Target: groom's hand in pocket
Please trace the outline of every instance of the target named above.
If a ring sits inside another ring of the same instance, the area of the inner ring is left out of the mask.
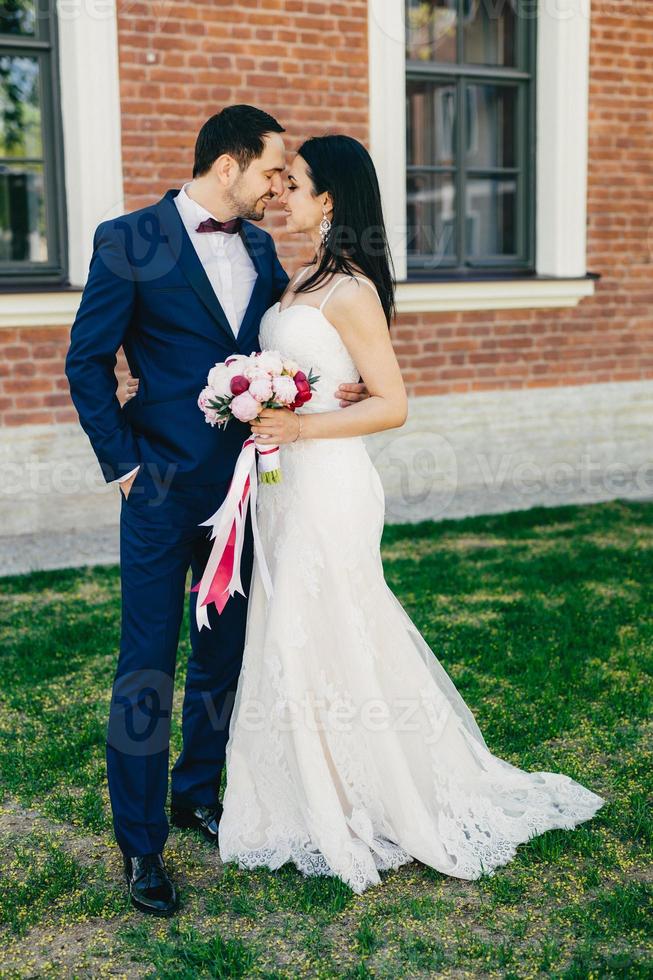
[[[127,499],[134,481],[138,473],[138,469],[137,471],[124,481],[120,481],[119,485],[124,496],[126,500]]]
[[[370,396],[365,384],[361,383],[345,383],[341,384],[335,394],[339,399],[340,407],[346,407],[350,405],[364,400]]]

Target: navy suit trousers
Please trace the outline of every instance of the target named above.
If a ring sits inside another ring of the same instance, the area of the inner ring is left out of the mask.
[[[122,498],[120,531],[122,611],[120,653],[113,686],[107,737],[107,772],[116,838],[125,856],[162,852],[169,832],[165,809],[168,788],[169,742],[177,650],[187,591],[187,574],[190,567],[193,586],[199,581],[211,549],[209,528],[197,526],[221,506],[229,483],[162,487],[144,465],[138,473],[127,499]],[[238,594],[230,598],[220,616],[212,605],[209,612],[211,630],[198,631],[195,621],[196,592],[189,595],[191,653],[187,669],[182,718],[183,749],[172,770],[171,801],[183,805],[214,805],[217,801],[232,709],[242,660],[245,635],[247,599]],[[242,562],[242,586],[249,595],[253,558],[251,522],[248,515]]]

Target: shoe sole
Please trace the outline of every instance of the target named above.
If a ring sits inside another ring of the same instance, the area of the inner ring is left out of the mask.
[[[129,878],[125,875],[127,883],[128,893],[131,904],[138,910],[144,913],[160,917],[172,917],[179,909],[179,898],[177,894],[174,907],[167,910],[154,908],[142,902],[131,893]]]
[[[156,909],[141,902],[130,893],[131,904],[138,910],[146,914],[149,914],[158,917],[172,917],[178,911],[179,903],[177,902],[174,908],[169,910]]]

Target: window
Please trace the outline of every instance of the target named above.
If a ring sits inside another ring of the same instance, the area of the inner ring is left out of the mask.
[[[405,30],[406,54],[406,165],[407,269],[409,278],[425,278],[533,274],[535,267],[535,16],[518,0],[407,0]]]
[[[61,116],[59,98],[55,4],[39,0],[4,0],[0,6],[0,282],[2,286],[62,284],[66,278],[64,184]]]

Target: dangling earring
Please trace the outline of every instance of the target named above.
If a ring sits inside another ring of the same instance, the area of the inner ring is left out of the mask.
[[[323,218],[320,224],[319,228],[323,244],[325,244],[330,230],[332,226],[331,222],[327,217],[327,209],[326,204],[323,204]]]

